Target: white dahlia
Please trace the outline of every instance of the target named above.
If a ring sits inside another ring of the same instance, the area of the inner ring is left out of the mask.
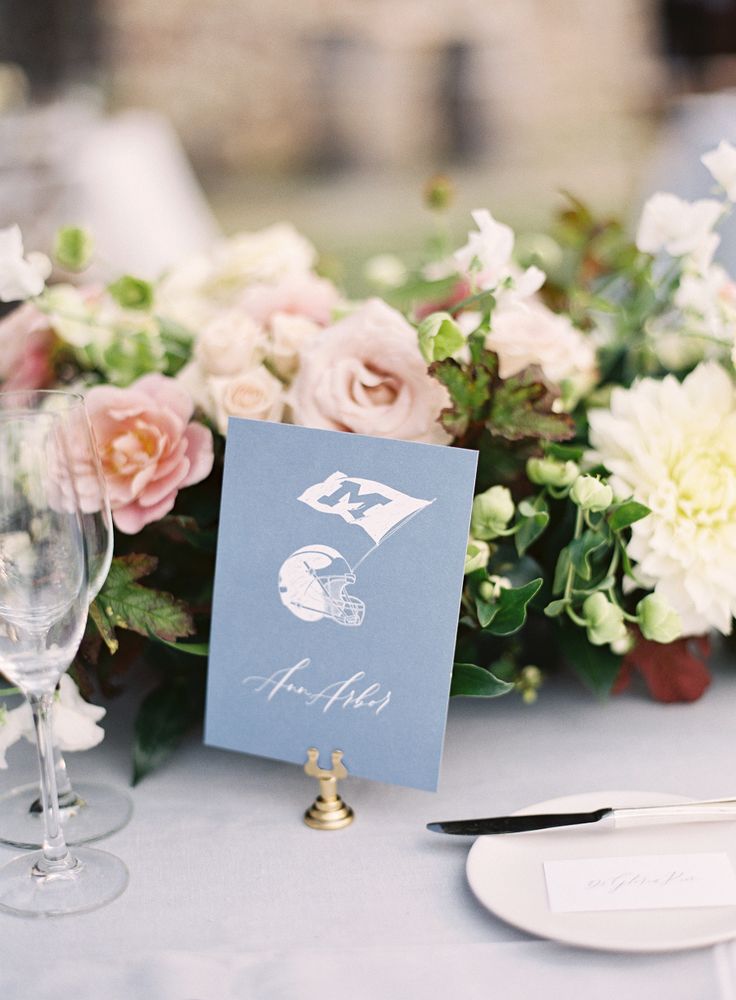
[[[629,389],[614,388],[609,409],[592,410],[589,416],[593,457],[608,467],[617,497],[631,496],[648,506],[653,513],[633,525],[628,552],[636,567],[637,578],[667,601],[681,616],[684,634],[698,634],[712,628],[728,635],[736,609],[736,393],[730,376],[715,362],[703,362],[680,384],[672,374],[661,380],[644,378]]]

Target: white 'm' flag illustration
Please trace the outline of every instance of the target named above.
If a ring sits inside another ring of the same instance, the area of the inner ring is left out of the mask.
[[[362,528],[377,545],[389,534],[411,517],[435,501],[416,498],[375,481],[350,476],[338,471],[323,481],[308,488],[297,498],[318,512],[338,515],[346,522]]]

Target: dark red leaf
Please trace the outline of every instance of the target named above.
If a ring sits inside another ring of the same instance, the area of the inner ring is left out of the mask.
[[[662,644],[646,640],[639,634],[635,647],[624,658],[621,671],[613,689],[614,693],[618,693],[626,688],[630,682],[633,669],[641,673],[650,693],[656,700],[667,703],[690,702],[699,699],[708,687],[711,679],[707,664],[711,644],[707,637],[692,637],[680,639],[668,644]]]

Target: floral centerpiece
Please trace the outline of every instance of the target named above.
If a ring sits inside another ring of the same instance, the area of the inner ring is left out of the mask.
[[[138,779],[159,762],[201,717],[224,445],[229,417],[246,417],[479,450],[479,462],[452,687],[454,695],[493,697],[514,692],[533,702],[544,677],[566,664],[598,695],[625,687],[636,670],[659,700],[694,700],[708,687],[708,633],[729,633],[736,608],[736,401],[733,362],[736,286],[715,259],[718,223],[736,199],[736,150],[725,142],[702,159],[717,184],[717,196],[690,203],[661,192],[646,203],[634,243],[615,221],[597,221],[583,205],[571,200],[552,234],[528,239],[514,256],[514,233],[484,210],[472,213],[475,227],[462,248],[421,260],[411,269],[387,255],[370,262],[382,296],[351,302],[319,271],[315,248],[288,224],[224,240],[151,283],[126,275],[105,284],[84,281],[92,240],[81,228],[62,229],[55,244],[56,272],[43,254],[25,254],[17,226],[0,233],[0,299],[11,307],[0,323],[0,379],[3,388],[70,387],[85,394],[108,485],[116,530],[116,554],[106,583],[92,607],[84,641],[71,673],[83,695],[117,690],[129,665],[140,660],[156,680],[141,706],[136,726],[133,772]],[[87,729],[88,743],[99,739],[98,715],[69,680],[59,703]],[[27,731],[26,719],[0,708],[0,751]],[[435,203],[445,199],[440,183],[429,192]],[[70,722],[66,746],[76,746]]]

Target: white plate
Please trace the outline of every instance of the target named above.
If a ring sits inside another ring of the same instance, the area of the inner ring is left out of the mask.
[[[613,830],[597,827],[543,831],[523,834],[478,837],[469,852],[466,869],[469,883],[478,900],[501,919],[533,934],[574,945],[608,951],[648,952],[681,950],[702,947],[736,937],[736,910],[735,906],[609,912],[553,913],[548,905],[543,863],[550,860],[665,853],[669,854],[726,851],[736,869],[736,821],[719,821]],[[684,797],[658,793],[604,791],[557,798],[519,810],[519,814],[590,810],[604,806],[651,805],[690,801]]]

